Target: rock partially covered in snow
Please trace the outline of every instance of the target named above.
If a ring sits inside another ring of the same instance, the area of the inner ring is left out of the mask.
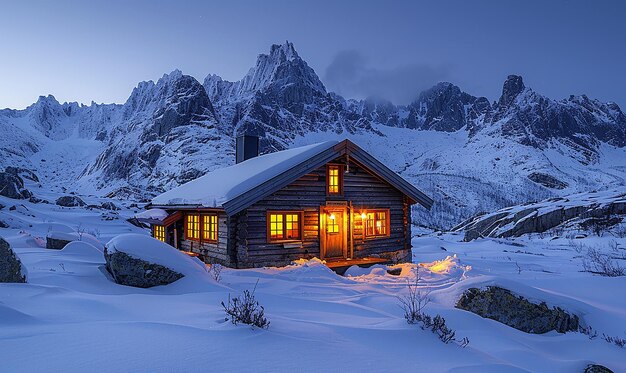
[[[546,303],[535,304],[520,296],[515,295],[508,290],[497,286],[491,286],[483,290],[476,288],[471,288],[465,291],[457,303],[456,307],[505,324],[514,328],[528,333],[543,334],[553,330],[562,333],[579,330],[579,318],[575,315],[571,315],[559,307],[549,308]]]
[[[56,200],[56,204],[60,206],[67,207],[81,207],[86,205],[86,204],[80,197],[68,195],[69,196],[64,196],[60,197]]]
[[[144,288],[170,284],[186,276],[208,276],[207,270],[203,264],[168,245],[151,237],[139,234],[124,234],[114,238],[106,244],[104,252],[106,263],[106,268],[113,277],[116,283],[123,285]]]
[[[15,254],[8,243],[4,239],[0,238],[0,283],[25,283],[26,281],[25,277],[22,273],[22,268],[20,260]]]
[[[95,237],[91,234],[74,232],[73,231],[67,232],[54,231],[50,231],[46,236],[46,248],[49,249],[62,250],[68,243],[76,241],[82,241],[87,242],[102,251],[104,248],[103,244]]]
[[[33,196],[31,192],[24,188],[24,183],[22,179],[18,175],[8,172],[0,172],[0,195],[3,196],[14,199],[27,199]]]
[[[470,241],[482,237],[517,237],[530,233],[541,233],[559,226],[578,224],[580,228],[585,229],[585,222],[589,219],[595,219],[587,224],[595,224],[608,225],[619,222],[619,220],[611,220],[615,215],[626,216],[626,194],[623,189],[575,194],[562,198],[552,198],[540,202],[509,207],[487,214],[479,215],[468,220],[453,229],[455,231],[465,231],[464,241]]]
[[[108,202],[104,202],[99,206],[103,209],[114,211],[117,211],[121,209],[118,206],[112,202],[106,201]]]

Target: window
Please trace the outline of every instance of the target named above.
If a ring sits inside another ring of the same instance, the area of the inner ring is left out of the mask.
[[[342,184],[343,180],[342,165],[327,165],[327,195],[339,195],[343,194],[343,188]]]
[[[166,241],[165,234],[165,227],[161,225],[154,225],[153,228],[153,237],[158,240],[165,242]]]
[[[327,217],[327,222],[326,224],[328,233],[339,233],[339,223],[337,218],[334,213],[330,213]]]
[[[218,219],[217,215],[210,215],[188,214],[186,220],[186,238],[192,240],[201,240],[206,242],[217,241],[218,239]]]
[[[302,212],[267,212],[267,227],[268,241],[293,240],[301,240],[301,236]]]
[[[218,228],[217,215],[203,215],[203,240],[210,241],[218,241],[218,234],[217,236]]]
[[[376,210],[365,213],[365,218],[363,222],[364,226],[365,237],[389,236],[389,210]]]
[[[186,235],[187,239],[198,240],[200,236],[200,216],[197,214],[189,214],[188,216],[187,214],[186,229]]]

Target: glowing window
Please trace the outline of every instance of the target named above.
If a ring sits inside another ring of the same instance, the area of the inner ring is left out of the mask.
[[[297,212],[270,212],[268,215],[268,237],[270,241],[275,240],[301,240],[301,213]]]
[[[339,224],[338,219],[335,215],[335,214],[332,213],[328,215],[327,220],[327,232],[330,233],[339,233]]]
[[[363,222],[365,235],[366,237],[389,236],[389,210],[377,210],[375,211],[368,212],[365,214],[365,218]]]
[[[300,239],[299,225],[300,227],[299,220],[299,214],[285,214],[285,237],[288,239]]]
[[[186,228],[186,235],[187,239],[197,240],[200,236],[200,216],[196,214],[189,214],[191,215],[187,215]]]
[[[328,194],[341,194],[341,167],[337,165],[329,165],[327,171],[327,188]]]
[[[218,222],[217,215],[204,215],[203,218],[203,240],[212,241],[218,241]]]
[[[153,237],[158,240],[165,242],[165,227],[161,225],[154,225],[153,230]]]

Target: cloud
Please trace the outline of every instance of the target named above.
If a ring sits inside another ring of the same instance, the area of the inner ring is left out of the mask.
[[[449,75],[447,67],[435,67],[417,63],[395,67],[390,69],[378,69],[370,66],[366,57],[356,50],[345,50],[338,53],[325,71],[325,84],[331,90],[347,98],[359,98],[374,97],[386,99],[398,104],[407,104],[414,100],[420,92],[447,78]]]

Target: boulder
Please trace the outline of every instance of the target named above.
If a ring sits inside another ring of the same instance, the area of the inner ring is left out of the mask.
[[[1,220],[0,221],[0,228],[7,228],[10,226],[7,223]]]
[[[27,278],[21,273],[22,266],[20,261],[11,248],[8,242],[1,238],[0,239],[0,283],[25,283]]]
[[[123,252],[117,251],[109,252],[105,246],[104,254],[106,262],[106,268],[112,276],[116,283],[123,285],[142,288],[149,288],[155,286],[166,285],[174,282],[185,276],[164,266],[133,257]]]
[[[108,202],[104,202],[99,206],[103,209],[114,211],[117,211],[121,209],[117,206],[117,205],[112,202],[110,202],[106,201]]]
[[[86,206],[86,203],[80,198],[81,197],[68,195],[69,196],[64,196],[60,197],[56,200],[56,204],[60,206],[67,207],[79,207]]]
[[[492,319],[527,333],[542,334],[553,330],[562,333],[579,330],[579,319],[577,315],[572,315],[557,307],[550,308],[544,303],[536,304],[503,288],[492,286],[485,289],[471,288],[465,291],[457,303],[456,308],[472,312],[486,318]]]
[[[9,166],[10,167],[6,167],[5,172],[8,173],[12,174],[21,178],[30,180],[34,182],[39,182],[39,179],[37,175],[33,172],[27,169]]]
[[[15,199],[27,199],[33,196],[31,192],[24,188],[24,184],[22,179],[18,176],[12,173],[4,172],[0,172],[0,195],[10,198]]]
[[[74,241],[74,239],[68,239],[56,238],[48,236],[46,238],[46,249],[50,249],[59,250],[63,249],[67,244]]]
[[[124,285],[145,288],[170,284],[178,280],[183,279],[189,283],[197,284],[215,282],[206,269],[206,265],[197,258],[193,258],[165,243],[155,239],[145,234],[129,234],[121,234],[112,239],[105,245],[104,252],[106,267],[116,283]]]

